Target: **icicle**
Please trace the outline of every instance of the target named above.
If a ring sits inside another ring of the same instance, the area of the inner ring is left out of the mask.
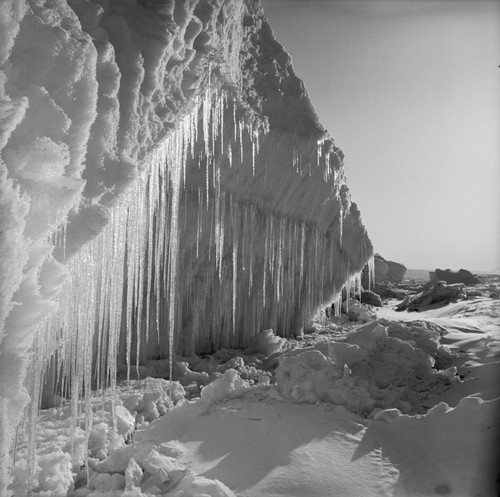
[[[265,308],[266,306],[266,280],[268,271],[269,257],[269,239],[268,241],[269,233],[269,218],[266,218],[266,231],[264,245],[264,260],[263,267],[262,290],[262,296],[263,302],[262,307]]]
[[[280,302],[281,297],[282,293],[282,280],[283,258],[283,221],[285,220],[280,220],[279,229],[278,241],[276,263],[276,284],[275,282],[276,290],[276,302]]]
[[[368,289],[371,290],[375,281],[375,259],[373,255],[368,259],[367,263],[368,271]]]
[[[330,154],[327,153],[324,158],[325,163],[324,166],[323,174],[323,178],[325,182],[328,182],[331,172],[330,165]]]
[[[255,147],[255,143],[252,139],[251,143],[252,151],[252,173],[255,178],[255,160],[256,154]]]
[[[253,287],[254,270],[253,266],[254,256],[253,258],[254,250],[254,243],[253,245],[254,240],[252,234],[250,234],[250,246],[248,252],[249,261],[248,266],[249,264],[248,287],[248,295],[250,298]],[[247,223],[249,223],[254,227],[256,223],[254,207],[250,208],[247,208]]]
[[[171,197],[170,214],[171,212],[168,250],[169,254],[168,265],[168,298],[169,296],[168,331],[169,369],[169,377],[172,381],[173,371],[174,336],[176,321],[175,322],[177,303],[177,286],[179,239],[179,206],[181,190],[186,158],[184,143],[177,136],[178,140],[174,145],[174,149],[170,151],[169,156],[174,162],[170,164],[169,171],[169,182]],[[170,394],[172,394],[172,382],[170,385]]]
[[[63,260],[66,260],[66,242],[67,230],[67,226],[65,222],[62,227],[62,232],[63,238],[62,242],[63,254]]]
[[[233,112],[233,136],[233,140],[236,144],[237,142],[237,123],[238,125],[236,114],[236,104],[234,100],[233,100],[232,104]]]
[[[303,223],[301,226],[301,231],[300,252],[300,282],[299,286],[302,287],[303,280],[304,274],[304,262],[305,240],[305,235],[306,227]]]
[[[40,403],[42,379],[42,365],[43,361],[39,354],[37,354],[39,345],[40,338],[39,333],[36,333],[33,345],[33,349],[35,352],[32,357],[30,376],[32,383],[30,390],[32,397],[32,401],[28,408],[28,415],[29,419],[28,428],[28,454],[27,467],[28,471],[27,486],[27,492],[28,496],[32,495],[35,465],[36,453],[36,440],[38,423],[39,403]]]
[[[238,269],[238,239],[235,237],[233,240],[233,256],[232,254],[233,270],[232,307],[232,314],[233,334],[237,333],[236,332],[236,314],[237,292],[237,285],[238,277],[237,279]]]
[[[220,199],[218,202],[220,207],[219,208],[219,219],[218,223],[219,229],[219,252],[218,256],[219,264],[219,280],[222,281],[223,257],[224,253],[225,235],[225,228],[224,224],[225,214],[225,208],[226,204],[225,199],[225,194],[222,192],[218,194]]]
[[[200,238],[202,230],[202,217],[203,209],[201,208],[202,202],[202,197],[201,188],[198,188],[198,193],[197,216],[197,221],[196,244],[196,257],[198,260],[199,256],[199,250]]]
[[[256,154],[259,154],[260,152],[260,134],[258,130],[256,129],[253,134],[254,134],[254,139],[256,146]],[[267,127],[265,132],[267,132],[268,131]]]
[[[342,303],[342,288],[338,293],[333,303],[335,312],[335,317],[340,317],[341,313]]]
[[[340,206],[339,213],[339,241],[341,248],[343,244],[343,228],[344,216],[344,212],[342,206]]]
[[[239,135],[239,139],[240,159],[240,163],[243,164],[243,157],[244,145],[243,136],[242,123],[240,122],[238,123]]]
[[[218,122],[219,131],[218,133],[220,137],[220,152],[222,156],[224,153],[224,113],[226,105],[226,103],[225,92],[222,92],[220,96],[219,113],[220,113],[219,124]]]

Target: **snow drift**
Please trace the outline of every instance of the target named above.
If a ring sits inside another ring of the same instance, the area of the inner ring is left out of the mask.
[[[403,415],[398,409],[389,409],[379,413],[367,430],[363,439],[353,455],[353,461],[376,448],[382,448],[383,452],[400,470],[400,477],[396,490],[397,494],[403,491],[403,495],[450,495],[461,497],[476,495],[485,495],[492,496],[498,494],[498,481],[499,439],[497,418],[500,399],[485,401],[474,395],[462,399],[456,407],[451,408],[444,402],[437,404],[424,415],[416,416]],[[444,453],[443,448],[448,449],[449,453]]]
[[[343,155],[318,121],[301,81],[295,76],[289,56],[275,40],[257,0],[183,0],[160,2],[149,0],[5,0],[0,6],[0,256],[2,271],[0,286],[0,443],[2,454],[0,488],[3,492],[9,480],[9,461],[18,415],[33,397],[32,418],[36,413],[45,371],[51,390],[74,398],[90,396],[90,388],[115,384],[117,356],[130,367],[149,357],[171,357],[174,352],[210,351],[223,346],[244,346],[256,332],[272,328],[284,336],[300,329],[319,305],[332,300],[352,276],[358,274],[372,254],[372,247],[344,180]]]

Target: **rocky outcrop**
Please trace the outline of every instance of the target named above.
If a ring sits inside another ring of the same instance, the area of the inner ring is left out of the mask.
[[[451,284],[462,283],[466,285],[473,285],[478,284],[482,281],[469,271],[461,268],[458,272],[454,272],[449,269],[444,270],[436,269],[435,271],[429,274],[431,281],[443,281],[446,283]]]

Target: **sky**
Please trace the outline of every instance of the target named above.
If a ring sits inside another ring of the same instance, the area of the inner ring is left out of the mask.
[[[347,179],[353,201],[357,203],[375,250],[387,259],[400,262],[412,269],[461,269],[492,271],[500,267],[500,0],[261,0],[276,38],[290,54],[297,75],[302,79],[321,122],[343,152]]]

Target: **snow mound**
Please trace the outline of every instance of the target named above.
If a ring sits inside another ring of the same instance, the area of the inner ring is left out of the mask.
[[[425,326],[405,328],[402,324],[388,327],[374,321],[358,327],[349,333],[344,341],[333,341],[323,342],[311,348],[294,350],[280,357],[277,373],[277,388],[282,395],[299,403],[325,402],[344,406],[352,412],[365,416],[373,416],[378,410],[394,407],[406,413],[423,411],[422,403],[431,394],[442,391],[458,380],[455,368],[441,370],[435,369],[435,356],[446,356],[446,350],[439,345],[439,335]]]

